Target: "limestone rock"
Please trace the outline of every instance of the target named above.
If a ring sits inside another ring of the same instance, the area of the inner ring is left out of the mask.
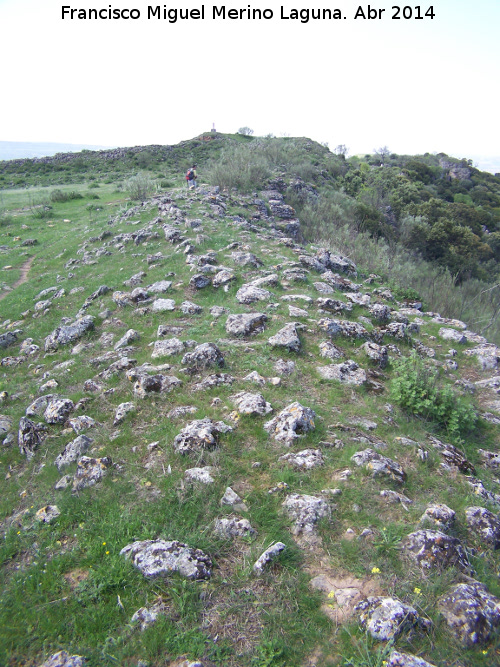
[[[174,439],[173,445],[176,452],[182,454],[191,454],[206,450],[210,450],[218,447],[219,437],[221,433],[231,432],[233,428],[221,421],[216,422],[209,418],[205,418],[200,420],[194,420],[188,423]]]
[[[142,607],[135,612],[132,617],[130,623],[133,624],[138,624],[142,632],[155,623],[159,616],[166,614],[166,608],[161,599],[160,599],[150,607]]]
[[[41,508],[37,511],[35,515],[35,519],[43,523],[50,523],[58,517],[61,513],[56,505],[48,505]]]
[[[84,657],[75,654],[71,655],[64,650],[56,653],[49,657],[40,667],[84,667]]]
[[[420,519],[420,522],[423,527],[427,527],[447,533],[453,528],[455,522],[456,514],[453,510],[444,504],[434,503],[426,508],[425,512]]]
[[[152,312],[164,312],[173,311],[175,308],[175,301],[172,299],[161,299],[159,298],[154,301],[152,305]]]
[[[257,371],[253,371],[247,375],[243,378],[243,381],[252,382],[261,386],[265,385],[266,381],[264,377],[260,375]]]
[[[116,410],[113,425],[116,426],[122,423],[128,413],[135,410],[135,405],[130,402],[126,402],[120,404]]]
[[[278,460],[289,464],[300,469],[311,469],[323,465],[324,461],[321,450],[317,449],[306,449],[295,453],[290,453],[280,456]]]
[[[451,444],[442,442],[433,436],[429,436],[429,440],[433,447],[438,450],[438,451],[448,466],[456,467],[461,472],[465,474],[471,473],[475,474],[475,469],[472,463],[467,460],[465,456],[458,448]]]
[[[322,378],[328,380],[336,380],[344,384],[350,384],[359,386],[367,382],[367,378],[366,373],[363,369],[359,367],[357,363],[352,360],[346,360],[348,361],[338,364],[333,364],[329,366],[317,367],[317,371]]]
[[[59,471],[65,466],[77,460],[89,449],[93,442],[93,439],[81,434],[74,440],[68,443],[62,453],[55,459],[54,463]]]
[[[118,350],[129,345],[140,338],[140,334],[134,329],[129,329],[119,341],[114,345],[114,350]]]
[[[102,426],[99,424],[92,418],[86,415],[82,415],[76,417],[70,418],[67,423],[69,427],[71,427],[77,434],[84,430],[98,426]]]
[[[73,491],[78,491],[84,488],[95,485],[105,474],[108,468],[112,466],[112,462],[110,457],[92,458],[83,455],[79,460],[77,466],[77,470],[74,477],[73,484]]]
[[[436,667],[420,657],[405,653],[395,650],[393,650],[390,655],[385,667]]]
[[[500,520],[490,511],[482,507],[468,507],[465,511],[468,530],[472,533],[478,536],[481,540],[495,549],[500,548]]]
[[[417,626],[425,627],[429,625],[429,622],[425,622],[419,615],[416,609],[396,599],[388,597],[377,597],[373,596],[368,598],[356,605],[355,611],[359,612],[359,616],[361,624],[373,638],[379,641],[387,641],[395,638],[401,633],[412,629]]]
[[[193,275],[189,282],[189,285],[193,288],[198,290],[203,289],[211,285],[211,279],[207,276],[202,273],[198,273],[198,274]]]
[[[208,342],[196,346],[193,351],[186,353],[181,362],[198,370],[213,366],[218,366],[220,367],[224,365],[224,357],[218,347],[213,343]]]
[[[321,357],[333,360],[341,358],[344,356],[343,352],[336,346],[332,343],[328,341],[324,341],[319,344],[320,357]]]
[[[217,374],[212,374],[206,377],[200,382],[192,385],[192,391],[205,391],[212,388],[220,386],[229,385],[229,386],[234,382],[235,378],[229,374],[223,373],[215,373]]]
[[[230,397],[232,401],[235,404],[241,414],[250,415],[258,415],[263,416],[272,412],[272,406],[264,398],[261,394],[242,391]]]
[[[293,402],[283,410],[275,417],[264,425],[265,430],[276,440],[284,442],[285,445],[290,446],[299,435],[315,429],[314,419],[316,415],[314,411],[310,408],[302,406],[299,402]]]
[[[231,257],[232,261],[237,265],[242,267],[249,266],[256,268],[262,266],[263,262],[259,259],[252,253],[248,252],[232,252]]]
[[[438,602],[438,608],[445,618],[448,626],[458,640],[464,645],[469,647],[478,644],[484,644],[489,641],[492,634],[500,625],[500,600],[491,594],[484,585],[478,582],[462,583],[453,586],[448,593],[441,597]]]
[[[246,505],[241,498],[231,487],[227,487],[222,498],[221,499],[220,504],[223,506],[229,506],[236,511],[247,511],[248,509]]]
[[[215,274],[212,280],[212,285],[217,288],[221,286],[226,285],[236,279],[234,272],[228,269],[222,269]]]
[[[438,334],[442,339],[454,342],[454,343],[463,344],[467,343],[467,339],[463,332],[456,331],[455,329],[446,328],[442,328],[438,330]]]
[[[226,322],[226,332],[235,336],[245,336],[262,332],[264,330],[264,326],[268,319],[267,315],[260,313],[251,313],[247,314],[230,314]]]
[[[277,374],[281,376],[288,376],[292,374],[295,370],[296,366],[295,362],[290,360],[285,362],[283,359],[279,359],[274,365],[274,369]]]
[[[338,320],[326,318],[322,318],[318,323],[319,328],[331,336],[341,335],[347,338],[353,339],[368,338],[369,335],[365,327],[358,323],[345,320]]]
[[[386,367],[388,362],[388,350],[387,346],[383,346],[372,342],[365,342],[361,347],[368,357],[377,363],[382,369]]]
[[[390,318],[391,313],[391,309],[387,306],[382,304],[376,304],[378,303],[372,305],[369,309],[370,316],[379,321],[380,322],[387,322]]]
[[[351,457],[351,460],[359,466],[363,466],[372,473],[373,478],[381,476],[387,477],[399,484],[403,483],[406,478],[406,474],[401,466],[396,462],[389,458],[384,456],[369,448],[358,452]]]
[[[244,537],[246,538],[253,537],[257,532],[251,525],[248,519],[232,517],[230,518],[217,519],[214,524],[214,531],[222,537],[228,539],[232,539],[236,537]]]
[[[351,310],[352,306],[337,299],[329,298],[316,298],[316,304],[320,312],[330,312],[337,313],[341,312],[345,310]],[[329,285],[328,287],[333,290]],[[319,285],[316,282],[315,285]]]
[[[185,344],[177,338],[173,337],[173,338],[155,341],[152,354],[152,358],[160,358],[168,356],[172,356],[184,352],[185,348]]]
[[[183,301],[180,307],[180,308],[183,313],[188,315],[199,314],[203,311],[202,307],[192,302],[188,301]]]
[[[157,375],[150,376],[145,374],[139,376],[134,385],[133,389],[134,395],[140,398],[145,398],[152,393],[158,393],[162,391],[162,380],[163,376]],[[178,385],[180,385],[181,381],[178,381]]]
[[[210,557],[198,549],[194,549],[178,541],[167,541],[159,539],[153,540],[137,541],[123,548],[119,553],[130,559],[134,566],[139,569],[144,576],[149,577],[167,575],[173,572],[178,572],[181,576],[195,580],[206,579],[210,578],[212,563]]]
[[[9,331],[4,333],[0,334],[0,348],[4,349],[17,342],[18,336],[18,331]]]
[[[70,413],[74,408],[74,403],[70,399],[60,398],[50,401],[44,412],[44,418],[47,423],[52,424],[58,423],[61,424],[65,423]]]
[[[424,529],[412,533],[405,537],[402,542],[403,552],[420,566],[422,570],[427,571],[435,568],[439,569],[454,566],[465,572],[471,572],[471,568],[465,551],[460,541],[456,538],[450,536],[440,531]]]
[[[185,470],[184,477],[186,481],[191,483],[195,482],[199,482],[203,484],[210,484],[215,481],[212,475],[215,469],[214,467],[210,466],[203,467],[197,467]]]
[[[90,316],[84,316],[71,325],[57,327],[45,340],[45,351],[48,352],[57,350],[60,345],[65,345],[76,342],[78,340],[87,332],[94,329],[94,318]]]
[[[168,291],[172,285],[172,281],[162,280],[149,285],[147,289],[149,293],[154,293],[152,294],[160,293],[164,293]]]
[[[288,308],[289,312],[289,316],[294,318],[299,317],[308,317],[309,314],[307,310],[299,308],[295,306],[289,305]]]
[[[239,303],[244,304],[249,304],[253,303],[257,301],[269,301],[272,295],[268,290],[262,288],[247,284],[245,284],[237,291],[236,295],[236,299]]]
[[[279,555],[282,551],[286,549],[286,545],[281,542],[276,542],[263,552],[254,564],[253,569],[253,573],[257,575],[261,575],[269,564],[273,562]]]
[[[26,417],[22,417],[19,423],[18,442],[21,453],[25,455],[29,461],[33,457],[36,450],[44,440],[46,436],[45,431],[46,427],[41,424],[36,424]]]
[[[268,342],[274,347],[284,347],[290,351],[296,352],[300,352],[301,345],[295,323],[289,323],[275,334],[268,339]]]
[[[315,531],[316,525],[322,517],[330,517],[331,513],[330,505],[323,499],[315,496],[295,494],[290,494],[282,504],[287,514],[294,522],[291,533],[297,536],[303,534],[309,534]]]

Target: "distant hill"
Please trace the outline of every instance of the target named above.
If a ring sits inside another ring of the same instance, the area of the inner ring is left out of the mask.
[[[0,141],[0,160],[7,160],[25,158],[31,158],[49,156],[62,152],[78,152],[82,150],[98,150],[108,148],[107,146],[43,142],[22,142]]]

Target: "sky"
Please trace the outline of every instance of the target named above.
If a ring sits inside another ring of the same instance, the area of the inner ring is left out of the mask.
[[[427,0],[421,5],[407,5],[415,17],[418,6],[423,19],[392,19],[397,0],[361,4],[352,0],[276,2],[272,0],[215,4],[199,2],[159,4],[169,9],[205,10],[205,18],[170,21],[148,17],[148,2],[141,0],[43,0],[0,0],[0,55],[1,69],[0,140],[126,146],[176,143],[209,130],[214,122],[220,132],[235,132],[242,126],[253,128],[255,135],[306,136],[334,147],[345,143],[350,154],[369,153],[382,146],[401,154],[444,152],[457,157],[500,158],[499,106],[500,98],[500,0]],[[139,9],[139,20],[62,19],[62,5],[75,9]],[[272,9],[273,19],[213,19],[213,7]],[[298,20],[281,18],[281,6],[286,17],[295,9],[340,9],[342,19]],[[360,6],[367,15],[368,7],[385,10],[378,19],[353,18]],[[435,18],[424,16],[432,6]]]

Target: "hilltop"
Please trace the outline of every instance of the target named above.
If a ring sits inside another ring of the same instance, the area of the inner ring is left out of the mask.
[[[491,236],[497,235],[499,179],[446,156],[368,156],[351,160],[307,139],[277,139],[207,134],[174,146],[139,147],[2,163],[2,244],[4,288],[0,302],[1,390],[0,510],[1,553],[0,662],[7,665],[291,666],[414,667],[498,664],[500,653],[499,518],[499,348],[471,323],[489,309],[490,332],[495,330],[494,278],[496,266]],[[432,245],[414,247],[424,233],[442,240],[443,255],[423,257]],[[198,188],[188,191],[182,176],[193,161],[199,166]],[[446,253],[446,230],[455,239],[454,254]],[[450,312],[457,302],[469,318]],[[450,297],[446,312],[434,307]],[[471,242],[477,253],[463,259]],[[458,254],[460,272],[450,272]]]

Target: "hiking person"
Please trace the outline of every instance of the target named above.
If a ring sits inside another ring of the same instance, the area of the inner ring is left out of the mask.
[[[196,170],[196,164],[193,164],[191,168],[189,168],[186,174],[186,180],[188,189],[196,188],[197,185],[196,182],[197,175]]]

